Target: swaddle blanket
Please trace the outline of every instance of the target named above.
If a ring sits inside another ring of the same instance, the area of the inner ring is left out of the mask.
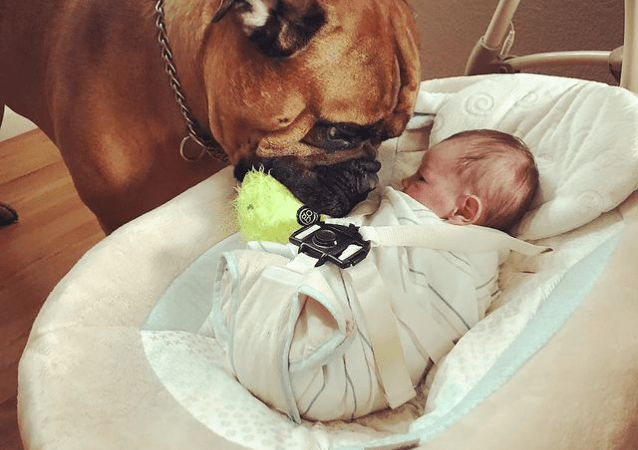
[[[384,323],[369,323],[366,308],[378,308],[370,298],[375,292],[360,293],[348,272],[330,264],[308,271],[299,270],[298,257],[294,246],[263,242],[249,243],[249,248],[225,253],[217,270],[212,312],[202,329],[204,335],[212,332],[225,349],[238,380],[259,398],[297,421],[302,417],[315,420],[352,419],[394,404],[378,375],[378,353],[372,342],[373,327],[381,327],[384,333],[397,329],[411,388],[419,382],[429,367],[451,349],[451,345],[483,317],[497,286],[498,255],[496,251],[462,254],[425,248],[376,247],[362,264],[374,264],[389,293],[389,299],[393,316],[383,318]],[[348,219],[360,226],[435,224],[449,226],[428,209],[406,195],[387,187],[377,212]]]

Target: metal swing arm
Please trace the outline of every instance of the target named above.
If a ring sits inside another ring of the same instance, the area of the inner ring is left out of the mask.
[[[514,30],[512,24],[512,18],[521,0],[500,0],[484,36],[479,39],[470,56],[465,71],[465,75],[471,75],[493,73],[512,73],[534,68],[562,65],[586,64],[607,67],[614,73],[620,73],[620,85],[625,88],[634,92],[638,92],[638,0],[625,0],[624,46],[612,51],[573,51],[541,53],[517,57],[508,54],[514,39]]]

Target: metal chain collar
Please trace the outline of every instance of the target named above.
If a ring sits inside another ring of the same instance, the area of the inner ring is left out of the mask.
[[[170,85],[175,94],[175,98],[180,108],[180,111],[186,122],[188,129],[188,134],[182,141],[180,147],[180,154],[186,161],[192,161],[200,159],[207,150],[214,158],[224,162],[228,162],[228,156],[221,147],[210,134],[204,132],[187,105],[186,99],[176,73],[176,68],[173,62],[173,55],[169,45],[168,38],[164,21],[164,10],[163,8],[164,0],[158,0],[155,7],[156,17],[156,26],[158,30],[158,41],[161,47],[161,55],[165,62],[165,71],[170,79]],[[184,147],[190,138],[201,147],[201,152],[195,157],[189,157],[184,152]]]

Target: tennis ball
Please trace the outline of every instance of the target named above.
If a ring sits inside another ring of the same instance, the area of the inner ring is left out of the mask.
[[[264,240],[282,243],[287,243],[290,235],[301,227],[297,217],[299,212],[303,215],[308,214],[308,210],[303,214],[303,204],[282,184],[273,177],[261,170],[252,170],[245,175],[241,185],[237,190],[238,194],[234,202],[239,227],[243,238],[247,241]]]

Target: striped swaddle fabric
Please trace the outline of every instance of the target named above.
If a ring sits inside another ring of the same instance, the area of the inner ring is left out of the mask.
[[[465,253],[406,247],[374,247],[364,263],[376,271],[385,289],[370,291],[354,282],[348,271],[329,264],[316,268],[299,270],[298,260],[308,256],[296,254],[296,246],[254,241],[247,249],[225,253],[218,268],[213,311],[210,318],[216,337],[224,347],[237,377],[244,386],[270,406],[287,414],[294,420],[348,420],[390,406],[380,376],[370,334],[396,330],[411,384],[416,386],[427,370],[442,357],[446,350],[483,317],[492,298],[497,292],[498,255],[496,251],[481,253]],[[357,225],[368,226],[444,224],[432,211],[404,194],[387,187],[372,214],[353,215],[345,220]],[[365,310],[378,301],[389,302],[391,314],[381,323],[367,324]]]

